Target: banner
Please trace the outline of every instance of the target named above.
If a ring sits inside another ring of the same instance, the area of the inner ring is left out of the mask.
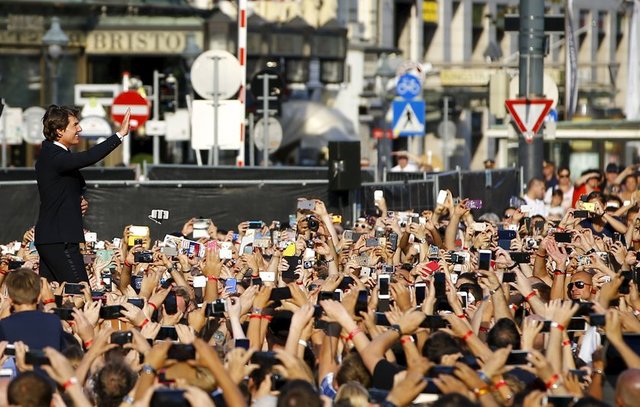
[[[578,94],[578,86],[577,45],[575,35],[574,17],[573,0],[567,0],[565,19],[566,56],[565,81],[565,120],[571,120],[576,110]]]

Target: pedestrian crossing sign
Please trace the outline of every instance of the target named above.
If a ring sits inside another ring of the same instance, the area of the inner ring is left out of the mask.
[[[392,105],[393,109],[393,132],[394,136],[424,136],[425,132],[425,102],[422,100],[413,101],[399,100],[395,100]]]

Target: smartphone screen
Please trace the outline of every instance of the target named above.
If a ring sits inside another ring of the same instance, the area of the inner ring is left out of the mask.
[[[416,303],[417,305],[421,305],[426,297],[426,284],[424,283],[418,283],[416,284],[415,285],[415,293]]]
[[[165,312],[169,315],[175,315],[178,311],[177,306],[177,302],[175,292],[171,291],[167,296],[163,304],[164,306]]]
[[[479,250],[479,269],[482,270],[490,270],[491,252],[492,251],[486,250]]]
[[[390,276],[386,275],[379,275],[378,278],[378,284],[379,292],[378,294],[379,298],[389,298],[389,286]]]
[[[82,288],[83,288],[82,284],[72,283],[65,283],[64,293],[68,295],[82,295]]]
[[[437,298],[446,298],[446,275],[441,272],[437,272],[439,273],[434,273],[434,280],[435,294]]]
[[[359,290],[355,308],[355,313],[358,317],[360,313],[361,312],[367,312],[368,310],[368,298],[367,291],[365,290]]]

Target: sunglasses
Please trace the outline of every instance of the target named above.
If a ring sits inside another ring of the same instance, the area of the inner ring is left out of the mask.
[[[559,174],[558,177],[561,178],[568,178],[571,177],[567,174]]]
[[[367,228],[368,226],[368,224],[364,223],[357,223],[353,225],[355,226],[353,227]]]
[[[582,281],[575,281],[577,282],[572,282],[568,284],[568,289],[571,290],[572,290],[573,286],[575,285],[576,288],[580,289],[584,289],[586,285],[591,286],[591,284],[586,283]]]

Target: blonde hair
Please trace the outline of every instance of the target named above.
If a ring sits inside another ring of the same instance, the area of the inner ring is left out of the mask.
[[[367,390],[361,383],[355,381],[351,381],[346,383],[339,387],[334,402],[338,403],[336,402],[343,400],[349,400],[349,404],[353,407],[367,407],[370,405],[369,400],[369,394]]]

